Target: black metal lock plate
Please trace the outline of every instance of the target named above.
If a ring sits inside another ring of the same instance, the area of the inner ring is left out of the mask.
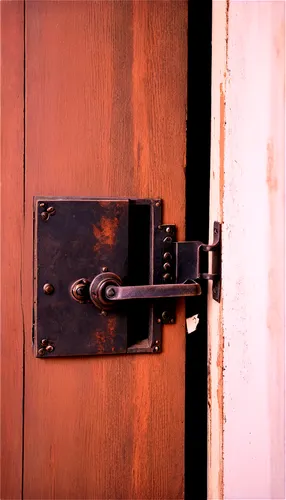
[[[100,311],[89,301],[81,303],[75,301],[71,292],[72,283],[82,278],[91,281],[100,272],[111,271],[120,276],[124,284],[133,285],[162,283],[162,250],[164,235],[160,229],[161,217],[161,200],[155,200],[48,198],[37,198],[35,200],[34,225],[34,330],[34,352],[37,357],[50,357],[145,352],[159,352],[161,348],[161,327],[164,304],[160,300],[155,306],[143,302],[119,307],[111,311]],[[175,320],[168,315],[169,322]]]
[[[34,312],[33,338],[35,356],[42,357],[77,356],[103,354],[162,352],[161,324],[175,323],[175,297],[199,295],[202,291],[196,279],[213,279],[213,297],[219,301],[220,289],[220,223],[214,222],[214,244],[208,245],[198,241],[176,242],[176,226],[162,224],[162,200],[142,199],[114,199],[36,198],[34,216]],[[200,251],[213,253],[212,273],[201,273]]]

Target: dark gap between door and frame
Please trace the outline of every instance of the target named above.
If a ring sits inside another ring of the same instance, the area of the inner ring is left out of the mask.
[[[209,203],[210,169],[211,92],[211,54],[212,0],[206,0],[202,2],[189,1],[189,46],[188,69],[188,108],[187,131],[186,199],[186,239],[208,242],[209,236]],[[201,282],[202,296],[186,299],[186,318],[198,314],[200,320],[196,331],[186,336],[186,399],[185,430],[185,500],[207,500],[207,362],[207,282]]]

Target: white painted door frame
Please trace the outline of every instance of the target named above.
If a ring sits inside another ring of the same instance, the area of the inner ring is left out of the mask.
[[[209,422],[208,499],[239,499],[274,500],[285,499],[285,90],[285,21],[286,5],[283,0],[213,0],[212,120],[211,177],[211,222],[217,219],[223,223],[222,282],[222,301],[220,305],[209,298]]]

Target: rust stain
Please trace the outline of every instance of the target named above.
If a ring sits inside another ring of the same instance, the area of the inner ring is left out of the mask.
[[[208,384],[207,388],[208,392],[208,403],[209,423],[209,441],[211,444],[212,440],[212,380],[211,373],[212,357],[211,346],[209,347],[208,364],[207,370]],[[210,457],[209,455],[210,468],[212,465],[212,461],[211,446],[210,449]]]
[[[219,167],[220,189],[220,219],[223,223],[223,206],[224,184],[224,168],[225,146],[225,96],[223,83],[220,83],[220,131],[219,148],[219,152],[220,162]]]
[[[107,324],[108,336],[112,343],[114,343],[114,340],[116,336],[116,319],[113,315],[113,317],[108,318]]]
[[[218,412],[219,424],[217,445],[219,449],[217,454],[219,462],[218,467],[218,477],[214,478],[215,492],[219,500],[224,499],[224,407],[223,376],[224,352],[223,314],[223,298],[222,296],[219,311],[219,337],[216,364],[218,376],[218,383],[216,391],[216,401],[213,400],[214,396],[211,381],[211,376],[209,376],[209,398],[211,398],[210,405],[210,425],[211,427],[212,412],[215,408]],[[224,219],[224,174],[226,127],[226,100],[225,91],[227,83],[227,78],[229,74],[229,16],[230,0],[226,0],[225,9],[225,63],[224,80],[220,83],[219,90],[220,124],[219,151],[219,194],[220,220],[223,225]],[[212,366],[213,361],[211,350],[209,356],[209,365]],[[215,401],[215,407],[213,407]]]
[[[106,331],[101,330],[97,330],[93,332],[91,340],[89,345],[97,350],[97,354],[101,354],[105,352],[115,352],[116,348],[115,344],[116,332],[116,317],[110,317],[107,321],[107,326]]]
[[[282,19],[280,26],[279,29],[278,29],[274,39],[275,49],[276,54],[277,58],[280,58],[280,55],[282,60],[285,48],[285,23]]]
[[[105,352],[105,348],[106,336],[105,332],[101,331],[102,330],[97,330],[92,334],[92,338],[90,343],[90,347],[96,348],[97,354],[101,354]]]
[[[222,321],[222,312],[223,308],[221,299],[219,318],[219,324],[221,325],[218,350],[217,362],[217,366],[219,374],[217,393],[217,401],[219,416],[219,443],[220,451],[219,458],[218,489],[219,499],[224,499],[224,470],[223,459],[224,451],[223,434],[224,418],[223,395],[223,367],[224,343]],[[220,128],[219,151],[220,162],[219,167],[219,181],[220,185],[219,194],[220,217],[221,223],[223,223],[224,217],[223,205],[224,191],[224,170],[225,148],[225,125],[226,121],[225,116],[225,101],[224,84],[220,83]]]
[[[278,185],[278,183],[277,178],[275,174],[274,161],[274,151],[273,144],[270,140],[267,145],[267,176],[266,180],[269,190],[269,192],[273,192],[277,191]]]
[[[110,201],[106,200],[103,200],[99,201],[99,205],[103,208],[106,208],[110,206]]]
[[[224,353],[224,346],[223,323],[223,315],[222,313],[223,309],[222,300],[221,302],[219,316],[220,333],[219,346],[217,358],[217,366],[219,375],[218,379],[217,396],[218,407],[220,424],[219,427],[220,436],[219,438],[221,449],[219,469],[219,473],[218,482],[219,486],[220,498],[223,499],[224,497],[224,435],[224,404],[223,381],[223,375]]]
[[[93,233],[97,241],[97,242],[94,246],[94,251],[99,251],[100,247],[103,245],[109,246],[110,248],[114,246],[116,241],[117,232],[119,221],[117,217],[111,218],[101,217],[100,221],[99,226],[93,225]]]

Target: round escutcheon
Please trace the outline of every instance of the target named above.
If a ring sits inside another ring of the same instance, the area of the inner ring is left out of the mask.
[[[93,280],[90,286],[89,290],[90,298],[94,305],[98,308],[102,310],[106,310],[115,306],[114,302],[109,301],[106,292],[106,288],[112,286],[116,287],[122,285],[122,282],[119,276],[113,273],[109,272],[105,272],[96,276]]]
[[[77,302],[82,303],[88,302],[90,298],[89,295],[89,287],[90,283],[87,279],[83,278],[80,279],[76,281],[75,281],[71,287],[71,294],[72,296]]]

